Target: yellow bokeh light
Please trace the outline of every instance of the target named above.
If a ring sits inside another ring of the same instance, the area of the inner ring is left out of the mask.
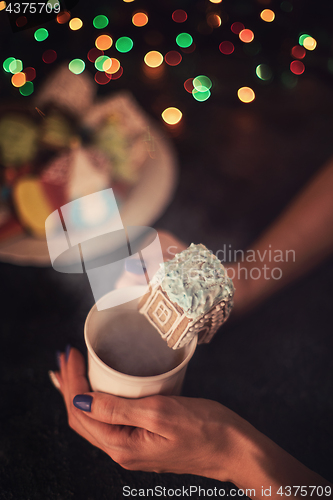
[[[222,0],[210,0],[211,3],[217,4],[222,2]]]
[[[222,23],[221,18],[218,14],[217,14],[212,13],[207,16],[207,24],[213,28],[217,28],[221,26]]]
[[[17,72],[19,73],[14,74],[11,79],[11,82],[14,87],[22,87],[26,82],[26,77],[25,73],[21,72]]]
[[[163,57],[161,53],[157,51],[151,51],[147,53],[144,58],[144,61],[146,65],[152,68],[155,68],[161,65],[163,61]]]
[[[255,94],[253,90],[249,87],[241,87],[238,91],[237,93],[238,97],[242,102],[247,103],[252,102],[255,98]]]
[[[115,58],[110,58],[111,63],[108,69],[105,69],[104,65],[103,63],[103,68],[106,73],[109,74],[114,74],[119,70],[121,65],[119,60]]]
[[[270,9],[264,9],[260,14],[261,19],[266,22],[270,22],[274,21],[275,17],[275,13]]]
[[[182,118],[182,112],[177,108],[173,107],[169,107],[164,110],[161,115],[163,119],[167,124],[172,125],[179,123]]]
[[[122,0],[126,3],[130,3],[134,1],[135,0]]]
[[[111,69],[112,64],[112,60],[111,58],[107,58],[103,63],[103,70],[106,72]]]
[[[113,42],[111,37],[108,35],[100,35],[95,41],[95,46],[100,50],[105,51],[103,50],[108,50],[112,45]]]
[[[76,31],[74,30],[79,30],[83,25],[83,23],[81,19],[77,18],[72,18],[69,23],[69,26],[71,30]]]
[[[145,13],[141,12],[134,14],[132,18],[132,23],[137,27],[141,27],[145,26],[148,22],[148,17]]]
[[[4,1],[0,1],[0,11],[4,10],[6,7],[6,2]]]
[[[245,43],[249,43],[253,41],[254,37],[254,33],[249,29],[244,29],[240,31],[239,36],[240,40]]]
[[[309,36],[305,38],[303,42],[303,47],[308,50],[311,51],[315,49],[317,45],[317,42],[313,37]]]

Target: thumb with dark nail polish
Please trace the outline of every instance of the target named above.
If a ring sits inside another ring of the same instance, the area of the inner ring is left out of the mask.
[[[76,395],[73,399],[73,403],[75,407],[83,411],[90,412],[93,399],[92,395],[78,394],[80,395]]]

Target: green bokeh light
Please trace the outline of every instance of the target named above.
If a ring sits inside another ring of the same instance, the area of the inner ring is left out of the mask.
[[[93,20],[93,26],[97,29],[102,29],[106,27],[109,23],[109,20],[106,16],[102,15],[97,15]]]
[[[40,42],[43,41],[47,39],[49,35],[48,31],[44,28],[39,28],[41,29],[36,30],[34,34],[34,38],[38,41]]]
[[[19,92],[24,96],[28,96],[32,94],[34,90],[34,86],[33,82],[26,82],[23,86],[19,88]]]
[[[176,38],[176,42],[179,47],[183,48],[187,48],[191,46],[193,41],[193,39],[191,35],[187,33],[180,33]]]
[[[281,10],[283,10],[285,12],[292,12],[293,8],[293,5],[288,1],[282,1],[280,5]]]
[[[311,36],[307,34],[303,34],[299,36],[299,45],[303,46],[303,44],[304,40],[308,37],[309,37]]]
[[[261,43],[255,40],[250,43],[248,43],[244,44],[243,49],[243,50],[246,55],[253,56],[257,55],[261,50],[262,48]]]
[[[210,97],[211,93],[209,89],[205,88],[205,90],[204,91],[200,91],[196,89],[193,89],[192,94],[195,99],[200,102],[201,102],[205,101]]]
[[[73,59],[69,64],[68,66],[70,71],[75,74],[79,74],[83,72],[85,68],[85,64],[83,60],[79,59]]]
[[[298,81],[298,77],[290,72],[288,71],[284,71],[281,76],[281,80],[284,86],[290,89],[294,88],[297,85]]]
[[[6,72],[10,72],[10,71],[9,67],[11,63],[15,61],[15,58],[13,57],[8,57],[3,63],[3,68]]]
[[[193,79],[192,83],[195,89],[201,92],[208,90],[212,87],[212,83],[210,79],[206,76],[204,75],[200,75]]]
[[[94,64],[97,70],[100,71],[104,71],[104,63],[110,59],[108,56],[104,55],[97,57]]]
[[[129,52],[133,47],[133,42],[131,38],[127,37],[122,37],[118,39],[115,44],[116,49],[120,52],[123,53]]]
[[[14,61],[10,62],[9,67],[9,71],[13,74],[15,74],[21,72],[23,68],[23,65],[22,61],[18,59],[14,59]]]
[[[268,65],[264,64],[259,64],[256,68],[256,74],[259,79],[264,81],[268,81],[271,80],[273,75],[271,70]]]

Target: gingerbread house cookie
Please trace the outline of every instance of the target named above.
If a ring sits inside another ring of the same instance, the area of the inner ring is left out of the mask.
[[[139,303],[139,310],[158,331],[171,348],[178,349],[189,343],[195,335],[198,335],[198,343],[208,343],[221,325],[225,322],[229,315],[233,305],[233,299],[234,289],[233,284],[221,262],[202,244],[196,245],[192,243],[189,248],[178,254],[171,260],[160,265],[160,269],[151,281],[148,292]]]

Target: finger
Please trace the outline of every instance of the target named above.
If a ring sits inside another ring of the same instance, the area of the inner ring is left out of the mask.
[[[86,416],[91,419],[108,424],[135,427],[139,427],[160,435],[165,436],[168,430],[168,424],[166,416],[168,398],[163,396],[155,396],[138,399],[127,399],[103,393],[89,393],[77,395],[74,399],[74,405],[84,411]]]
[[[107,451],[103,441],[97,440],[95,436],[86,429],[82,422],[85,419],[81,412],[74,407],[72,403],[72,391],[75,392],[76,388],[89,390],[89,386],[88,382],[85,378],[85,365],[83,356],[75,349],[71,349],[67,361],[65,355],[61,354],[59,359],[60,363],[61,371],[59,375],[60,385],[60,389],[62,393],[67,411],[68,419],[68,423],[71,428],[80,435],[87,440],[93,445],[101,449],[107,453]],[[78,375],[73,375],[74,368],[69,369],[69,360],[74,361],[74,365],[78,370]]]

